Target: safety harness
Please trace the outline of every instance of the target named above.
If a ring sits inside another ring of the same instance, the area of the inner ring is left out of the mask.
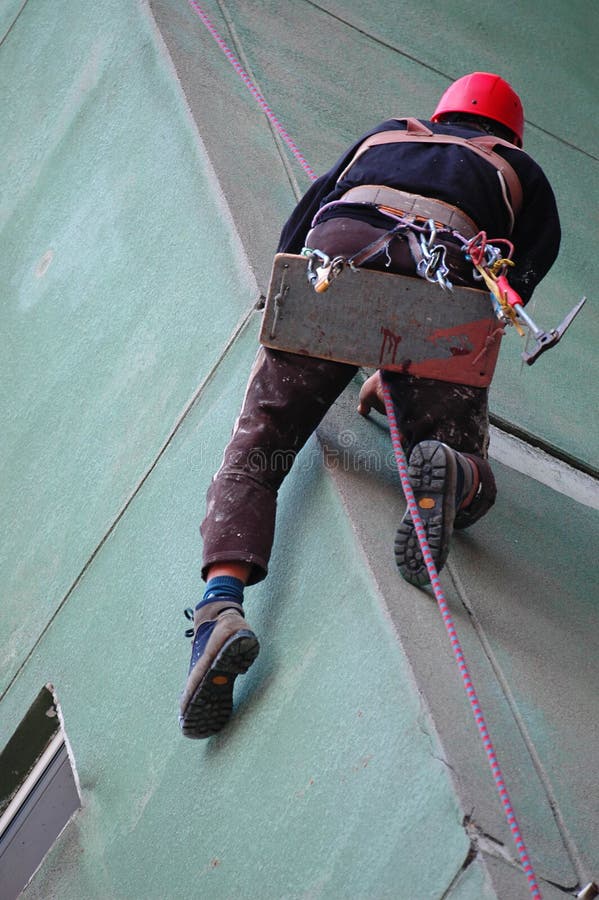
[[[352,187],[335,200],[321,207],[312,221],[313,229],[327,210],[348,204],[369,206],[395,220],[396,225],[346,262],[353,268],[362,265],[386,247],[393,238],[402,236],[407,242],[418,274],[448,290],[452,289],[445,258],[446,248],[442,239],[436,244],[437,230],[457,240],[464,248],[475,244],[485,232],[462,210],[447,202],[383,185],[368,184]],[[493,149],[498,145],[519,149],[508,142],[491,135],[469,138],[436,133],[415,118],[395,119],[405,125],[405,130],[387,130],[371,135],[361,143],[337,180],[337,186],[346,178],[360,157],[372,147],[405,142],[458,145],[479,156],[496,169],[509,219],[509,234],[513,229],[514,221],[522,206],[523,193],[519,178],[512,166]],[[473,312],[469,335],[477,349],[475,359],[487,358],[484,374],[476,372],[476,384],[489,386],[497,358],[502,330],[498,328],[494,312],[490,307],[488,317],[481,319]],[[430,377],[466,384],[473,384],[471,362],[464,359],[461,366],[447,366],[445,372],[436,361],[421,362],[417,374],[421,377]],[[343,267],[341,260],[323,262],[320,252],[304,250],[319,259],[316,269],[311,263],[312,281],[316,291],[322,292]],[[485,277],[475,264],[476,278]],[[311,231],[306,238],[307,247],[311,246]],[[488,262],[496,263],[502,254],[498,254]]]
[[[378,132],[365,139],[360,145],[354,155],[337,180],[337,184],[347,177],[348,173],[360,157],[370,148],[387,144],[407,142],[412,143],[451,144],[461,146],[478,155],[496,169],[509,219],[509,234],[513,229],[515,219],[522,207],[523,197],[522,187],[517,174],[513,168],[504,158],[494,151],[495,146],[504,146],[522,153],[515,145],[492,135],[486,135],[474,138],[464,138],[447,134],[439,134],[434,132],[415,118],[395,119],[395,121],[406,124],[405,130],[397,130]],[[352,202],[344,195],[340,198],[340,202]],[[424,210],[421,214],[424,219],[432,218]],[[450,222],[440,222],[444,225],[450,226]]]

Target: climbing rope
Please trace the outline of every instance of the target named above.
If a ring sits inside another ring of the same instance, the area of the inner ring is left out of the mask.
[[[205,26],[256,101],[259,105],[279,135],[291,151],[311,180],[316,180],[316,174],[299,150],[297,146],[277,118],[267,102],[250,77],[243,68],[241,64],[214,26],[205,12],[196,0],[188,0],[189,5]]]
[[[426,535],[426,531],[421,519],[409,478],[407,461],[402,446],[389,387],[383,377],[382,384],[386,412],[389,424],[392,444],[403,490],[418,539],[431,584],[462,678],[464,686],[488,760],[499,796],[524,870],[526,874],[532,896],[540,900],[541,895],[525,843],[523,839],[481,707],[469,672],[456,630],[440,581]]]
[[[383,378],[383,393],[393,448],[403,490],[420,546],[431,584],[462,677],[463,683],[487,756],[497,791],[509,825],[523,869],[526,875],[531,895],[538,900],[543,900],[537,881],[516,817],[488,729],[465,659],[434,562],[409,478],[407,461],[403,449],[388,385]],[[254,84],[196,0],[187,1],[212,36],[276,130],[313,182],[317,176],[270,108],[263,96]],[[491,271],[490,281],[495,282],[493,266],[498,260],[489,261],[485,256],[485,248],[472,244],[473,263],[483,277]],[[507,260],[500,260],[503,265]]]

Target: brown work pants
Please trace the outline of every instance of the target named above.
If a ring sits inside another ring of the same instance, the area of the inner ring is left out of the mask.
[[[203,577],[211,564],[234,561],[253,564],[249,584],[265,578],[274,537],[277,494],[297,455],[333,403],[358,371],[355,366],[268,349],[261,347],[251,372],[241,412],[224,455],[223,461],[208,490],[206,515],[201,527],[203,542]],[[424,439],[437,439],[474,458],[481,475],[482,495],[455,526],[466,527],[487,511],[495,497],[494,479],[486,461],[488,438],[487,390],[395,373],[386,373],[406,453]],[[383,231],[356,219],[331,219],[309,232],[309,245],[331,255],[352,255],[380,235]],[[406,244],[395,238],[389,249],[368,266],[413,275],[414,266]]]

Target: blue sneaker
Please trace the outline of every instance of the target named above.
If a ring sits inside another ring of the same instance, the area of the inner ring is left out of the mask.
[[[193,640],[192,653],[187,682],[181,698],[179,721],[183,734],[187,737],[197,739],[207,738],[221,730],[227,722],[232,712],[232,699],[234,683],[237,676],[247,671],[259,653],[259,642],[243,617],[243,609],[239,603],[220,600],[203,606],[193,614]]]

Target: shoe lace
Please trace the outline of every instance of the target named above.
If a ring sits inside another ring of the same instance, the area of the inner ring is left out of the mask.
[[[193,621],[194,617],[194,611],[192,607],[188,607],[184,609],[184,615],[187,620]],[[194,628],[190,627],[185,630],[184,634],[186,638],[193,638],[194,634]]]

